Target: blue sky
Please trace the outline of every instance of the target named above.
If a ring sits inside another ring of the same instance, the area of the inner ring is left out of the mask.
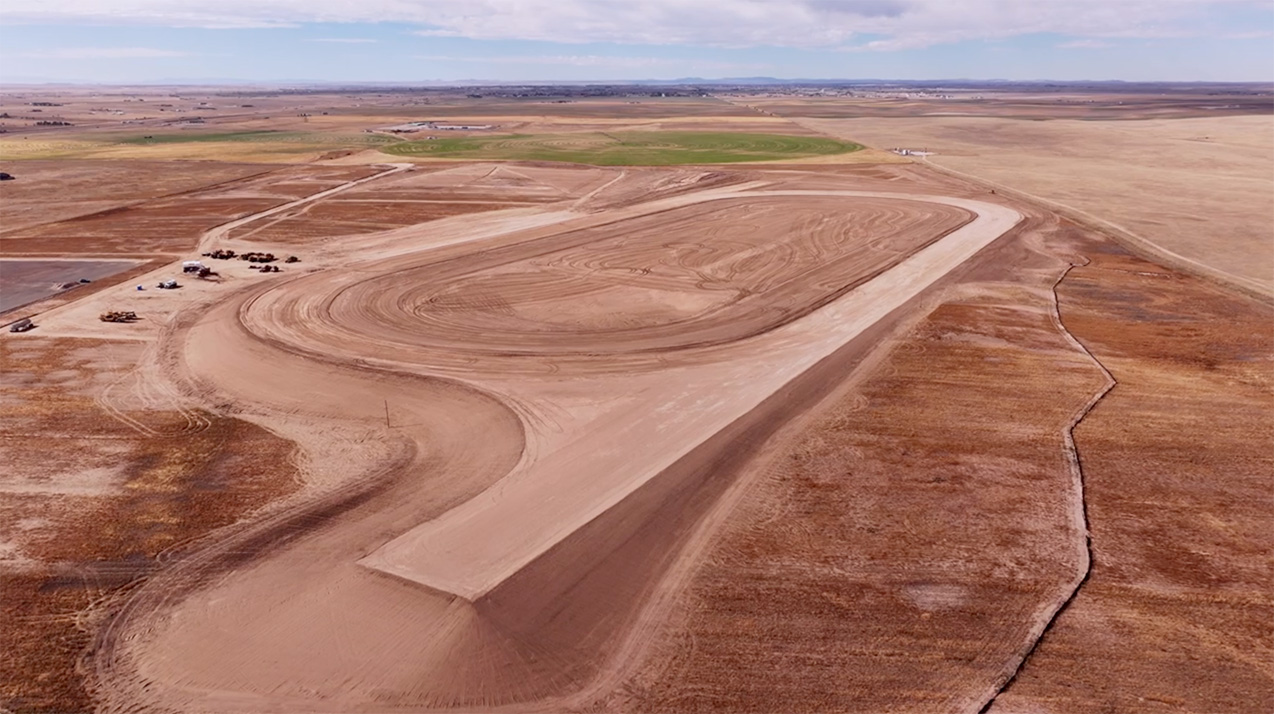
[[[950,78],[1274,81],[1274,3],[1267,0],[608,0],[70,0],[6,0],[0,7],[0,81],[142,82],[172,80],[324,81],[603,80],[742,77],[931,79]]]

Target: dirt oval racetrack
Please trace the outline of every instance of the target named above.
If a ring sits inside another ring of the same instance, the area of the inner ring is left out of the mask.
[[[189,393],[256,414],[309,449],[311,468],[329,473],[328,485],[227,532],[141,586],[107,628],[92,659],[99,698],[109,712],[147,708],[192,711],[379,711],[436,707],[537,707],[587,687],[623,647],[641,637],[639,613],[707,506],[728,484],[723,467],[815,401],[853,363],[846,349],[1020,222],[1022,214],[1002,204],[953,196],[828,189],[782,189],[760,180],[586,212],[547,206],[539,219],[496,231],[476,222],[466,238],[462,217],[431,231],[403,229],[359,243],[364,252],[323,269],[235,291],[212,306],[180,316],[165,338],[159,368]]]
[[[970,213],[952,206],[892,200],[852,201],[835,197],[786,198],[731,198],[678,208],[613,225],[603,225],[381,276],[342,292],[332,303],[331,318],[368,336],[465,353],[510,354],[596,354],[667,350],[732,342],[773,329],[827,303],[970,219]]]

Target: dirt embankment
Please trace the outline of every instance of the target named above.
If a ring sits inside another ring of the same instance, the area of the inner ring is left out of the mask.
[[[1083,561],[1082,534],[1072,518],[1079,498],[1062,446],[1062,431],[1073,411],[1103,384],[1101,372],[1060,335],[1050,317],[1051,283],[1067,263],[1055,243],[1070,230],[1035,221],[1020,238],[980,257],[967,285],[903,338],[865,382],[828,402],[816,417],[752,467],[756,480],[706,552],[643,665],[634,669],[604,706],[617,711],[951,711],[975,708],[1012,670],[1033,630],[1070,590]],[[1030,250],[1043,239],[1049,247]]]
[[[1063,324],[1119,381],[1076,430],[1092,537],[1093,571],[991,711],[1267,712],[1274,697],[1270,565],[1274,555],[1269,509],[1270,442],[1274,431],[1274,316],[1267,307],[1129,255],[1112,243],[1067,227],[1041,244],[1046,254],[1024,260],[1005,245],[969,277],[996,280],[941,306],[895,348],[866,383],[844,394],[756,469],[759,478],[706,553],[644,661],[595,705],[614,711],[940,711],[976,708],[1012,670],[1012,642],[1029,644],[1029,609],[1064,582],[1080,533],[1066,526],[1060,433],[1069,409],[1103,384],[1101,374],[1059,336],[1044,314],[1049,297],[1041,288],[1067,261],[1093,263],[1072,270],[1058,288]]]

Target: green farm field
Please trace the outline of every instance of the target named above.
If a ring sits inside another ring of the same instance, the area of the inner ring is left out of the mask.
[[[461,137],[399,143],[380,148],[384,153],[412,157],[493,160],[554,161],[607,166],[622,165],[671,165],[732,163],[804,158],[853,152],[864,148],[856,143],[819,137],[720,132],[597,132],[589,133],[531,135],[512,135],[497,137]]]

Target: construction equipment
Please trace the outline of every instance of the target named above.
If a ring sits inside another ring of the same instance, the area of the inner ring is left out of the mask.
[[[136,313],[132,311],[109,311],[100,315],[99,319],[104,322],[125,323],[130,323],[139,319]]]
[[[9,325],[9,331],[15,333],[24,332],[36,327],[30,318],[23,318]]]

